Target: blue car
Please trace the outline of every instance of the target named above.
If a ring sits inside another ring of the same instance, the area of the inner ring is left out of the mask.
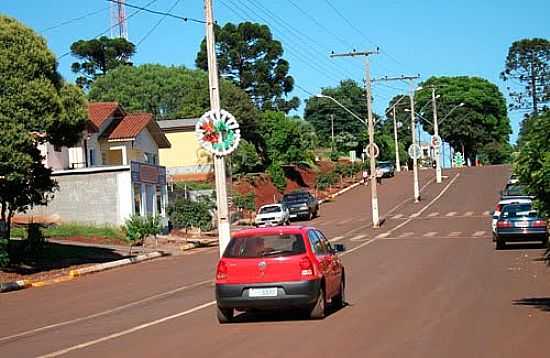
[[[547,223],[545,219],[541,217],[531,204],[514,204],[510,205],[505,205],[502,210],[496,224],[496,230],[495,234],[496,244],[496,249],[499,250],[505,248],[507,242],[523,242],[538,241],[546,245],[548,244],[548,232]]]

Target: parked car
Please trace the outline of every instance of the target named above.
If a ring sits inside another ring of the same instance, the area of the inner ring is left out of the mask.
[[[345,300],[345,270],[337,253],[346,250],[342,244],[332,245],[320,231],[312,227],[292,226],[280,226],[242,230],[234,234],[217,265],[215,288],[217,307],[217,317],[220,323],[232,322],[236,310],[245,311],[299,309],[305,311],[312,319],[322,319],[325,315],[328,302],[343,307]]]
[[[310,193],[306,191],[296,191],[284,195],[280,203],[284,205],[289,209],[290,219],[297,218],[305,218],[309,220],[319,215],[319,204],[317,199]]]
[[[492,215],[492,220],[491,224],[493,236],[493,241],[495,241],[496,229],[496,225],[498,220],[501,213],[502,208],[506,205],[519,204],[530,204],[532,203],[532,199],[527,197],[518,197],[516,198],[512,198],[501,200],[498,203],[495,208],[495,210]]]
[[[505,248],[507,242],[541,241],[544,245],[548,245],[548,233],[546,220],[539,215],[533,208],[531,204],[515,204],[504,206],[497,222],[496,227],[496,250]]]
[[[507,185],[512,185],[519,184],[519,180],[517,176],[518,175],[512,174],[508,180],[507,183]]]
[[[255,226],[267,226],[288,225],[290,220],[290,215],[288,209],[282,204],[270,204],[260,207],[256,215],[255,220]]]
[[[501,196],[501,200],[513,198],[533,198],[527,194],[526,188],[524,185],[518,184],[507,184],[504,190],[500,192]]]
[[[386,161],[380,161],[377,166],[376,171],[377,176],[381,175],[382,178],[391,177],[395,176],[395,166],[392,162]]]

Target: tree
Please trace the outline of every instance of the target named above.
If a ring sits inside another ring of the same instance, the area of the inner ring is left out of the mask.
[[[531,110],[534,115],[538,114],[540,108],[546,108],[545,104],[550,101],[550,41],[546,39],[536,38],[531,39],[524,39],[513,42],[509,49],[505,64],[505,68],[500,77],[505,81],[510,81],[519,84],[520,88],[515,90],[508,86],[510,94],[514,101],[510,106],[511,109],[526,109]]]
[[[294,89],[294,78],[288,74],[289,64],[283,57],[283,48],[280,42],[274,39],[268,26],[249,22],[239,24],[227,23],[223,27],[215,26],[216,50],[218,61],[218,67],[221,74],[231,79],[250,96],[258,109],[263,110],[278,110],[287,113],[299,106],[299,99],[294,97],[287,101],[285,97]],[[196,58],[196,66],[204,70],[208,70],[206,43],[204,38]]]
[[[51,171],[42,164],[42,157],[36,145],[46,141],[56,145],[74,145],[84,128],[86,121],[85,99],[80,90],[74,86],[66,84],[58,73],[55,55],[47,47],[45,40],[33,31],[12,18],[0,15],[0,82],[2,86],[0,93],[0,206],[1,218],[8,223],[8,228],[14,213],[22,212],[35,205],[45,204],[55,186],[55,181],[50,177]]]
[[[77,77],[76,82],[81,88],[88,88],[99,76],[103,76],[109,71],[122,65],[131,65],[130,59],[135,53],[135,45],[123,38],[110,38],[103,36],[97,39],[87,40],[80,40],[73,43],[70,48],[71,54],[83,61],[73,63],[71,68],[74,73],[81,74],[81,76]]]
[[[243,174],[256,172],[262,170],[262,162],[258,154],[254,145],[245,140],[241,140],[238,147],[235,152],[231,156],[231,160],[232,170],[233,174]]]
[[[115,69],[95,81],[89,90],[89,99],[96,101],[116,101],[129,111],[146,111],[152,113],[157,120],[161,120],[181,118],[197,118],[210,109],[208,77],[204,71],[187,69],[183,67],[166,66],[153,64],[146,64],[139,66],[122,66]],[[221,80],[221,107],[232,113],[238,120],[243,138],[254,144],[263,157],[266,150],[257,128],[259,114],[245,92],[227,80]]]
[[[519,154],[514,164],[515,171],[519,176],[521,182],[526,184],[528,192],[536,197],[535,203],[546,217],[550,214],[550,110],[547,110],[538,116],[534,117],[529,131],[524,134],[524,142],[520,147]]]
[[[484,146],[494,142],[500,144],[507,143],[511,132],[510,122],[507,113],[506,102],[504,97],[496,85],[482,78],[462,76],[458,77],[431,77],[420,85],[426,89],[435,86],[440,97],[437,103],[439,123],[439,135],[457,151],[464,151],[467,159],[474,163],[477,155]],[[417,109],[427,108],[424,112],[419,114],[430,121],[433,116],[431,101],[431,91],[423,90],[416,93]],[[425,131],[433,134],[433,127],[431,122],[420,120]],[[463,107],[456,107],[463,103]],[[452,109],[452,113],[445,119]]]
[[[328,98],[310,97],[306,102],[304,114],[304,119],[312,125],[321,142],[322,146],[330,148],[332,130],[330,116],[333,115],[334,131],[334,135],[351,135],[357,142],[357,137],[360,132],[365,129],[365,125],[351,115],[345,110]],[[333,98],[358,115],[362,118],[367,118],[367,105],[364,93],[364,89],[359,86],[358,83],[352,80],[346,80],[341,82],[337,88],[326,88],[322,90],[322,94]]]

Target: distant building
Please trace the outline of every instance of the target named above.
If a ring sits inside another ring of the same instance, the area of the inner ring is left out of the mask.
[[[160,164],[166,167],[170,180],[174,181],[194,179],[204,179],[213,171],[212,156],[200,146],[195,134],[195,125],[199,119],[185,119],[163,120],[157,122],[165,135],[171,143],[171,147],[160,149]]]
[[[55,216],[60,221],[85,223],[122,225],[132,214],[166,217],[167,198],[166,177],[166,169],[159,165],[159,149],[170,148],[170,143],[150,113],[128,113],[116,102],[89,103],[88,112],[88,122],[80,142],[75,146],[70,148],[53,146],[49,143],[40,144],[40,149],[44,157],[44,164],[53,169],[53,176],[60,186],[54,194],[54,198],[46,206],[36,207],[28,215],[45,218]]]

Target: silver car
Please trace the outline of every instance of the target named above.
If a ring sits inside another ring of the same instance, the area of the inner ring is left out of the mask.
[[[255,219],[255,224],[257,227],[262,226],[269,226],[288,225],[290,221],[290,216],[288,208],[282,204],[269,204],[263,206],[259,209]]]

